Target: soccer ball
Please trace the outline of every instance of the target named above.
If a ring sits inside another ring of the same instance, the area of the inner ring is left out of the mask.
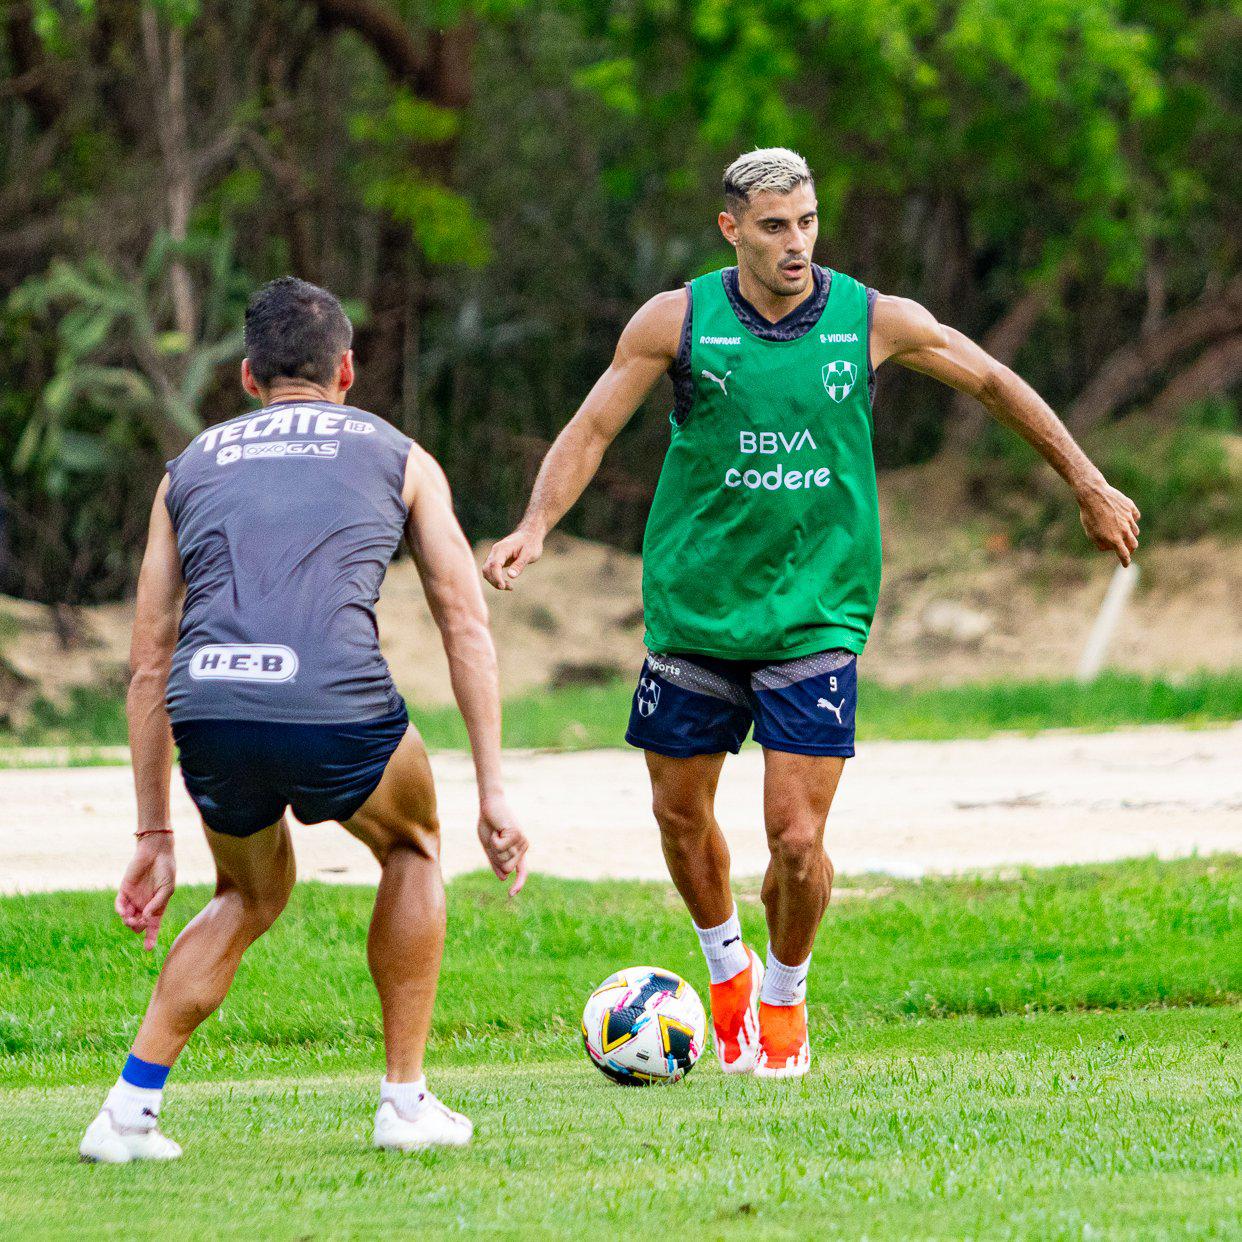
[[[704,1046],[706,1021],[703,1004],[691,985],[676,974],[658,968],[638,966],[615,972],[590,994],[584,1010],[581,1029],[587,1052],[595,1066],[610,1080],[627,1086],[678,1081],[694,1067]]]

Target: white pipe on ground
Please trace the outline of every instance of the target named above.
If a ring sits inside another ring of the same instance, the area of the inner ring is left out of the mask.
[[[1100,672],[1105,662],[1109,646],[1126,604],[1138,582],[1139,570],[1137,563],[1132,561],[1129,567],[1118,565],[1113,575],[1079,662],[1076,674],[1077,682],[1087,682],[1093,680]]]

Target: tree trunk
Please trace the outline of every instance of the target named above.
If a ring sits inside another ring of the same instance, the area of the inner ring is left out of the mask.
[[[188,224],[193,198],[193,182],[188,162],[183,33],[176,26],[169,31],[166,49],[162,48],[158,16],[148,3],[142,13],[143,44],[156,105],[155,128],[165,171],[166,212],[168,233],[175,243],[184,243],[188,235]],[[169,288],[173,306],[175,327],[190,344],[194,341],[197,328],[197,314],[193,286],[188,269],[182,258],[176,257],[169,267]]]
[[[1148,413],[1157,420],[1170,421],[1183,407],[1207,397],[1225,393],[1242,379],[1242,331],[1219,341],[1205,349],[1194,362],[1178,373],[1167,383],[1148,408]]]
[[[1166,318],[1158,329],[1115,351],[1097,370],[1095,377],[1072,404],[1065,422],[1075,434],[1082,434],[1102,422],[1135,398],[1179,356],[1242,331],[1242,275],[1238,275],[1219,292],[1202,296],[1197,302]]]
[[[409,430],[419,425],[417,390],[410,387],[411,375],[405,359],[418,348],[422,320],[432,303],[432,287],[408,228],[386,221],[381,228],[370,320],[355,339],[360,363],[358,400],[392,416]],[[465,16],[456,27],[433,30],[419,39],[396,13],[374,0],[311,0],[318,22],[325,31],[350,29],[368,43],[393,80],[405,85],[421,98],[442,108],[461,109],[471,101],[473,86],[473,53],[476,34],[473,22]],[[457,164],[457,142],[453,139],[445,143],[420,145],[411,151],[411,162],[445,184],[452,185]]]
[[[34,28],[32,5],[25,0],[10,0],[3,20],[6,39],[14,73],[6,85],[7,89],[24,100],[42,129],[52,128],[63,110],[63,99],[54,82],[55,65],[44,56],[41,42]]]
[[[1059,298],[1069,272],[1069,264],[1062,264],[1049,279],[1031,287],[1014,302],[1006,312],[982,337],[980,344],[994,358],[1008,366],[1012,363],[1053,301]],[[955,392],[945,433],[944,447],[951,452],[963,453],[979,438],[988,422],[988,415],[979,403],[965,394]]]

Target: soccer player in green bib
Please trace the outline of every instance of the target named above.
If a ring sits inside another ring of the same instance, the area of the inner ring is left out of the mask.
[[[769,1077],[800,1077],[811,1065],[805,999],[813,942],[831,893],[833,868],[822,847],[825,823],[846,758],[853,755],[857,657],[864,649],[880,590],[881,540],[872,444],[874,371],[889,360],[920,371],[978,399],[993,415],[1032,444],[1071,487],[1088,537],[1128,565],[1138,540],[1138,509],[1102,477],[1046,403],[1014,372],[912,300],[877,294],[850,276],[812,263],[819,222],[812,176],[802,156],[779,147],[745,153],[725,171],[721,229],[738,263],[647,301],[624,328],[612,362],[544,459],[522,524],[493,548],[483,569],[488,582],[505,591],[541,553],[545,536],[583,493],[609,446],[663,373],[671,373],[675,395],[670,441],[645,533],[643,595],[648,653],[635,694],[626,740],[646,751],[664,854],[696,927],[709,969],[714,1045],[723,1070]],[[731,890],[728,848],[714,816],[714,796],[726,752],[737,752],[751,725],[765,756],[764,813],[771,858],[762,889],[769,934],[766,964],[743,943]]]

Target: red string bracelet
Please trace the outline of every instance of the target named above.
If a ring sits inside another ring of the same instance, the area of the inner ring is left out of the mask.
[[[138,831],[134,833],[135,837],[140,839],[146,836],[152,835],[163,834],[173,835],[174,831],[169,827],[164,829],[151,829]]]

